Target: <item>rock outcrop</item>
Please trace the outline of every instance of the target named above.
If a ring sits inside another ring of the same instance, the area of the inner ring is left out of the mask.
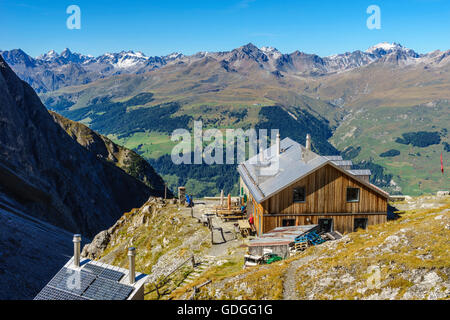
[[[151,176],[141,178],[141,182],[113,164],[97,157],[97,145],[94,152],[87,147],[79,144],[57,124],[28,84],[18,78],[0,56],[0,192],[6,193],[25,206],[28,214],[71,232],[78,232],[88,236],[93,236],[99,231],[112,224],[125,212],[136,207],[140,207],[157,188],[161,189],[161,177],[152,186]]]
[[[83,124],[70,120],[53,111],[49,111],[55,120],[74,140],[101,159],[109,162],[120,168],[130,175],[141,181],[152,189],[152,194],[156,196],[164,196],[164,181],[156,172],[150,164],[135,152],[116,144],[105,136],[99,134]],[[167,189],[167,198],[172,196],[171,191]]]

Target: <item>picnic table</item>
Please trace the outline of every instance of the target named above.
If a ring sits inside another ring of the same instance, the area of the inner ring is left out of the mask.
[[[240,220],[238,220],[239,229],[243,237],[249,236],[252,230],[252,229],[248,220],[244,219]]]
[[[233,215],[242,214],[241,210],[239,209],[230,209],[232,210],[224,209],[216,209],[216,214],[219,216]]]

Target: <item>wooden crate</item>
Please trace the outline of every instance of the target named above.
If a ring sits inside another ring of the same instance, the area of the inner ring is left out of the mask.
[[[294,247],[295,251],[302,251],[308,248],[308,242],[306,241],[302,241],[304,242],[298,242],[294,244]]]

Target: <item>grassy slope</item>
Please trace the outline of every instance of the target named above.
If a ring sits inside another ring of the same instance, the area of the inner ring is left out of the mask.
[[[419,131],[440,132],[444,129],[449,129],[450,117],[450,104],[440,104],[434,107],[407,107],[397,108],[383,107],[366,109],[354,113],[344,121],[336,131],[331,141],[338,149],[343,150],[350,146],[361,147],[361,151],[354,161],[370,159],[386,168],[386,172],[393,174],[393,181],[400,186],[402,194],[417,195],[423,193],[433,193],[443,188],[448,188],[448,179],[447,174],[443,175],[440,170],[440,153],[444,152],[445,168],[446,173],[450,168],[446,159],[448,154],[444,149],[443,142],[450,142],[449,133],[441,135],[441,144],[428,146],[424,148],[401,144],[394,141],[405,132]],[[392,157],[379,157],[382,153],[392,149],[400,151],[400,155]]]
[[[392,63],[384,64],[380,62],[350,71],[337,74],[326,77],[320,87],[317,88],[317,95],[324,100],[328,100],[341,99],[346,107],[354,109],[388,106],[392,108],[411,106],[428,103],[437,100],[450,100],[450,63],[445,64],[426,66],[422,63],[417,65],[403,66]]]
[[[64,106],[64,115],[70,117],[70,112],[78,112],[84,108],[91,108],[92,114],[86,114],[84,119],[78,119],[95,126],[94,114],[109,117],[109,110],[97,112],[93,100],[103,97],[122,102],[142,92],[150,92],[154,95],[151,102],[129,106],[128,112],[169,102],[177,102],[182,106],[173,116],[190,116],[192,121],[202,119],[206,127],[224,128],[253,126],[260,121],[259,112],[262,106],[279,105],[284,106],[295,116],[295,106],[299,106],[327,119],[331,128],[336,127],[345,112],[353,110],[357,114],[339,127],[333,141],[341,151],[350,145],[364,147],[357,160],[374,159],[376,163],[386,166],[395,177],[394,181],[402,187],[403,192],[415,195],[446,186],[435,172],[426,174],[423,165],[435,159],[437,149],[421,150],[421,156],[413,159],[402,155],[395,159],[380,159],[377,155],[385,151],[384,141],[392,142],[400,133],[427,129],[433,121],[440,128],[448,127],[447,118],[436,112],[426,113],[426,121],[411,122],[403,121],[397,129],[398,119],[393,122],[387,117],[380,119],[389,108],[394,116],[401,115],[415,105],[449,101],[450,64],[416,65],[404,66],[393,63],[377,63],[357,69],[318,78],[306,77],[294,74],[287,74],[282,78],[277,78],[256,66],[237,72],[227,72],[216,62],[209,58],[195,62],[169,66],[149,73],[138,75],[122,75],[100,80],[86,85],[64,88],[41,96],[43,100],[49,102],[49,98],[57,98],[52,103],[47,103],[50,108]],[[127,132],[127,138],[116,136],[117,132],[101,132],[108,135],[116,142],[131,148],[139,147],[145,157],[154,159],[171,151],[170,132],[155,132],[151,127],[145,132]],[[349,142],[339,140],[356,126],[360,134],[354,136]],[[334,101],[344,108],[332,108],[325,101]],[[248,113],[243,117],[233,117],[231,113],[238,113],[244,110]],[[63,97],[59,106],[57,100]],[[418,187],[419,180],[423,184]]]
[[[140,155],[147,159],[155,159],[160,157],[166,154],[170,154],[173,147],[176,143],[172,142],[169,135],[167,134],[156,132],[138,132],[126,137],[117,138],[119,137],[115,134],[109,134],[108,137],[116,143],[124,146],[129,149],[134,150],[140,153]]]
[[[293,258],[267,266],[262,266],[235,272],[231,269],[220,272],[213,268],[208,275],[174,293],[174,298],[183,298],[190,294],[192,286],[201,283],[208,278],[213,280],[212,285],[201,289],[198,299],[284,299],[284,287],[286,277],[294,277],[296,285],[295,289],[296,299],[430,299],[450,298],[450,253],[448,240],[450,236],[450,198],[438,200],[430,197],[421,197],[412,210],[405,211],[398,220],[375,226],[347,235],[341,240],[310,248]],[[367,281],[371,276],[369,266],[378,266],[380,270],[380,285],[368,288]],[[309,258],[310,262],[302,262]]]
[[[211,245],[210,240],[209,229],[197,223],[184,208],[180,211],[177,205],[164,204],[150,199],[143,207],[124,214],[110,230],[111,236],[105,249],[101,251],[97,259],[103,262],[122,267],[128,268],[128,262],[127,253],[128,247],[133,246],[137,248],[136,263],[136,270],[151,275],[150,283],[147,288],[149,290],[153,289],[152,283],[161,279],[183,261],[188,259],[194,254],[198,259],[207,252]],[[193,270],[188,264],[181,272],[176,273],[175,281],[183,279]],[[146,299],[156,298],[155,294],[149,294]]]

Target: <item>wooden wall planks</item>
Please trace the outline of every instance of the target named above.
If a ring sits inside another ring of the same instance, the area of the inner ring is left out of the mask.
[[[317,224],[319,218],[333,218],[334,229],[342,233],[354,231],[354,218],[368,218],[368,225],[387,222],[387,199],[383,197],[354,178],[341,172],[331,165],[327,165],[283,190],[260,204],[252,199],[252,205],[254,209],[255,223],[259,234],[259,224],[262,223],[261,232],[265,233],[283,225],[283,219],[295,219],[296,225]],[[293,190],[297,187],[306,187],[306,201],[302,203],[293,203]],[[355,187],[360,189],[360,198],[358,202],[346,202],[346,191],[348,187]]]
[[[265,213],[279,213],[288,215],[302,213],[343,213],[347,212],[351,213],[366,212],[387,212],[387,200],[357,180],[344,174],[331,166],[327,165],[278,193],[262,203]],[[360,198],[359,202],[353,203],[346,201],[346,193],[347,187],[355,187],[360,188]],[[303,203],[293,203],[293,189],[297,187],[306,187],[306,201]]]

